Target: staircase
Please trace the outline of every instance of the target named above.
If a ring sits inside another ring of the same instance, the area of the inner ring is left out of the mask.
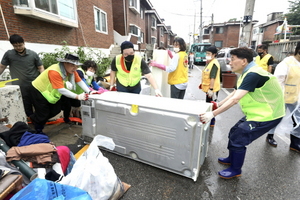
[[[114,45],[114,46],[111,50],[109,56],[112,60],[113,58],[121,53],[121,49],[119,45]]]

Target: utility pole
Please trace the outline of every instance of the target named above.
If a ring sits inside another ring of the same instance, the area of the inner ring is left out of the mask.
[[[241,44],[238,45],[240,46],[244,46],[249,47],[251,43],[252,23],[252,18],[254,10],[255,0],[246,0],[245,10],[244,14],[243,23],[244,24],[243,31],[243,36],[241,40],[242,40]]]
[[[214,44],[214,26],[213,28],[214,20],[214,14],[212,14],[211,21],[211,25],[210,38],[210,42],[213,46]]]
[[[202,43],[203,39],[203,35],[202,24],[202,0],[200,0],[200,19],[199,34],[199,43]]]
[[[195,8],[194,17],[194,25],[193,29],[194,27],[193,34],[193,43],[195,43],[195,37],[196,29],[195,31],[196,23],[196,10]]]

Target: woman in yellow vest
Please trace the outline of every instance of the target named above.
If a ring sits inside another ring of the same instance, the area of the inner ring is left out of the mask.
[[[185,94],[186,89],[188,84],[188,57],[186,53],[186,46],[185,42],[182,38],[178,37],[174,39],[173,45],[175,54],[172,59],[171,61],[171,65],[170,66],[166,66],[162,64],[160,64],[154,61],[151,61],[150,66],[156,67],[165,71],[169,72],[168,77],[168,84],[171,85],[171,98],[183,99]]]
[[[286,107],[292,115],[286,116],[291,118],[294,127],[290,130],[290,150],[296,151],[296,152],[300,153],[300,108],[299,102],[300,94],[300,42],[298,42],[293,56],[290,56],[286,58],[281,62],[277,65],[274,74],[279,81],[284,92],[285,103]],[[275,132],[275,128],[268,132],[268,136],[272,134],[272,139]],[[270,145],[274,146],[269,142],[267,137],[267,141]],[[276,141],[273,139],[276,144],[275,148],[277,145]],[[284,127],[288,127],[287,126],[283,124]]]
[[[78,55],[67,53],[64,59],[58,58],[59,63],[53,65],[49,67],[44,71],[33,81],[31,86],[28,89],[30,99],[29,99],[33,106],[35,111],[32,113],[28,113],[28,116],[31,120],[35,127],[37,133],[41,133],[45,125],[49,118],[53,117],[59,113],[62,109],[62,95],[72,99],[83,100],[88,100],[88,94],[93,94],[82,80],[81,80],[76,71],[80,64]],[[72,92],[71,89],[75,91],[78,86],[85,92],[78,94]]]
[[[218,162],[226,165],[230,165],[230,167],[218,173],[221,178],[228,179],[235,177],[241,176],[242,171],[241,169],[243,165],[246,153],[246,146],[273,128],[278,125],[285,113],[284,100],[283,94],[279,83],[276,77],[267,72],[257,65],[253,60],[252,50],[245,47],[243,48],[238,48],[231,51],[231,59],[230,64],[232,71],[241,74],[237,83],[237,90],[234,91],[218,104],[218,108],[213,111],[200,114],[200,121],[203,123],[208,123],[214,117],[229,109],[236,104],[240,102],[241,109],[245,116],[240,119],[230,130],[229,135],[229,139],[227,149],[230,151],[228,157],[222,158],[218,158]]]
[[[129,41],[124,41],[121,45],[121,54],[117,55],[112,61],[111,65],[110,80],[110,91],[114,88],[115,81],[116,83],[116,87],[117,91],[121,92],[125,92],[139,94],[141,90],[141,86],[140,81],[143,74],[146,77],[152,86],[155,90],[156,96],[162,96],[162,95],[150,70],[148,66],[141,56],[135,53],[133,44]]]

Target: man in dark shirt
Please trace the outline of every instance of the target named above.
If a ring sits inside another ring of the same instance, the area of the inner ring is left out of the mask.
[[[10,42],[14,49],[7,51],[4,55],[1,61],[0,66],[0,73],[1,75],[8,65],[9,65],[10,74],[12,79],[18,78],[20,80],[12,82],[12,84],[20,86],[21,94],[22,94],[23,102],[25,110],[27,110],[32,107],[28,100],[27,96],[28,96],[26,88],[30,86],[32,81],[43,71],[44,71],[44,67],[37,53],[29,49],[25,49],[24,39],[20,36],[16,34],[10,36]],[[28,113],[27,114],[28,117]]]
[[[251,50],[247,48],[238,48],[231,51],[231,59],[230,64],[232,71],[241,74],[237,83],[237,90],[234,91],[218,104],[218,108],[211,112],[200,114],[200,121],[207,124],[215,116],[227,110],[237,103],[239,103],[245,116],[240,119],[230,130],[228,138],[229,138],[227,149],[229,150],[229,156],[225,158],[219,158],[218,161],[222,164],[230,165],[230,167],[218,173],[220,177],[226,179],[241,176],[243,163],[245,158],[247,146],[255,140],[276,126],[285,114],[284,100],[282,90],[277,78],[264,70],[253,61],[253,55]]]

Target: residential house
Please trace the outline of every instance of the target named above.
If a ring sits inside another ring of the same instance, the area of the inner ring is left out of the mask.
[[[255,47],[264,43],[270,43],[274,41],[275,39],[276,28],[282,24],[284,20],[283,17],[283,12],[274,12],[267,15],[267,22],[258,25],[253,28],[253,35],[251,44]]]
[[[230,21],[222,23],[215,23],[204,26],[203,42],[209,42],[216,46],[217,48],[234,47],[238,47],[242,36],[242,29],[243,25],[242,21],[237,21],[233,20],[235,21]],[[253,22],[252,20],[252,26],[258,22],[254,20]]]
[[[0,20],[0,29],[1,31],[0,40],[6,47],[5,49],[1,49],[1,55],[3,50],[11,49],[11,45],[7,42],[8,34],[18,34],[24,37],[26,43],[27,48],[34,47],[34,50],[38,52],[43,51],[53,51],[55,47],[57,47],[63,44],[63,42],[71,46],[86,46],[95,48],[108,49],[114,40],[113,35],[113,28],[112,7],[111,0],[93,1],[75,1],[77,0],[61,1],[55,0],[49,5],[49,1],[43,0],[1,0],[1,5],[4,17],[4,18]]]
[[[126,40],[131,41],[134,45],[135,50],[146,52],[150,58],[154,47],[162,46],[168,48],[171,44],[172,37],[176,36],[167,28],[163,22],[163,19],[161,19],[149,0],[127,0],[123,1],[117,0],[112,0],[113,10],[114,36],[114,44],[119,45]]]
[[[50,1],[46,0],[2,0],[0,2],[4,18],[0,17],[0,57],[2,57],[5,51],[12,48],[7,39],[11,34],[18,34],[24,37],[26,43],[26,47],[37,52],[51,52],[65,43],[71,47],[75,48],[79,46],[101,49],[105,54],[110,55],[112,47],[116,44],[120,44],[120,41],[129,40],[137,46],[136,50],[145,49],[147,44],[153,44],[158,41],[151,38],[156,38],[165,45],[166,41],[171,41],[171,39],[167,40],[164,38],[168,38],[167,34],[163,37],[161,31],[169,33],[173,36],[175,35],[166,28],[154,9],[149,0],[104,0],[98,1],[94,0],[88,1],[82,1],[72,0],[64,1],[54,0]],[[156,21],[154,29],[146,26],[151,25],[151,18],[156,17]],[[148,10],[155,11],[155,13],[147,13]]]

